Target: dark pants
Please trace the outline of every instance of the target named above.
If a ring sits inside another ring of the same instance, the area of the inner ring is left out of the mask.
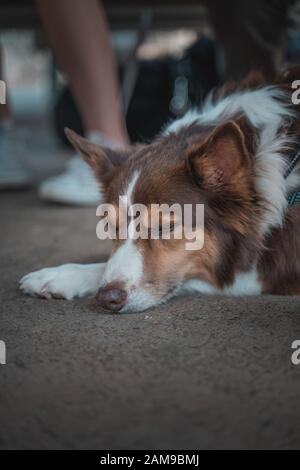
[[[273,78],[280,65],[287,27],[288,9],[296,0],[205,0],[216,35],[224,54],[224,74],[226,79],[239,79],[243,77],[252,69],[261,70],[267,78]]]

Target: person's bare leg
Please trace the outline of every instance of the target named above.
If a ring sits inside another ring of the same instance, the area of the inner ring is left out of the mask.
[[[120,103],[117,70],[110,42],[109,31],[103,9],[97,0],[61,0],[57,2],[50,0],[36,0],[37,7],[51,46],[58,62],[62,69],[68,76],[71,88],[80,112],[86,131],[99,131],[107,137],[123,144],[129,143]]]
[[[9,104],[7,94],[7,86],[4,75],[3,66],[3,51],[0,44],[0,80],[4,81],[5,85],[0,84],[1,88],[1,94],[3,91],[5,96],[1,96],[0,105],[0,191],[8,189],[17,189],[24,188],[30,185],[31,178],[30,174],[23,166],[23,158],[26,152],[26,143],[14,122],[12,113]]]

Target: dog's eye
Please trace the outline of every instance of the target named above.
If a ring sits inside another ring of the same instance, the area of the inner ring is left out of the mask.
[[[173,221],[169,222],[171,223],[165,223],[160,225],[159,228],[159,233],[160,235],[166,232],[167,231],[171,232],[170,233],[174,232],[174,229],[175,225]]]

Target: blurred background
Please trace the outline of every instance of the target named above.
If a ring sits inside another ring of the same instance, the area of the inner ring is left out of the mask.
[[[120,87],[119,92],[130,142],[149,142],[163,127],[170,120],[183,115],[190,106],[200,105],[209,91],[227,78],[235,78],[234,65],[229,72],[224,63],[224,43],[226,48],[226,35],[228,31],[222,32],[217,23],[230,14],[230,23],[236,17],[241,29],[244,16],[248,17],[247,8],[252,7],[253,11],[265,5],[268,18],[263,19],[269,22],[269,8],[275,18],[281,15],[281,29],[285,28],[284,49],[281,65],[298,61],[300,53],[299,4],[293,1],[219,2],[215,0],[204,2],[198,0],[178,1],[157,1],[114,0],[102,2],[109,27],[110,39],[115,56]],[[10,1],[0,0],[0,43],[2,47],[2,64],[1,77],[7,84],[11,112],[18,127],[18,139],[25,142],[23,148],[31,148],[28,152],[23,151],[22,163],[31,174],[31,182],[40,180],[63,170],[69,152],[63,130],[66,125],[83,135],[86,130],[69,84],[69,77],[56,62],[55,54],[49,44],[34,2],[28,1]],[[268,55],[272,55],[272,38],[267,30],[266,37],[257,39],[257,44],[249,46],[260,67],[259,48],[268,47],[264,44],[268,39],[271,45],[268,49]],[[238,59],[239,51],[231,48],[230,54]],[[236,43],[243,42],[242,35],[236,35]],[[102,44],[99,42],[99,58],[102,52]],[[254,18],[255,25],[264,20]],[[55,0],[51,3],[55,10]],[[241,63],[241,76],[244,67]],[[279,31],[276,41],[281,36]]]
[[[205,7],[197,1],[175,2],[103,1],[111,33],[111,43],[117,59],[121,100],[123,104],[130,141],[150,141],[170,119],[182,115],[191,104],[200,103],[209,90],[218,83],[217,62],[214,42]],[[22,139],[27,141],[30,149],[24,156],[23,164],[29,168],[34,180],[38,181],[63,169],[67,158],[71,154],[63,130],[66,125],[83,135],[84,127],[69,85],[67,76],[57,64],[48,43],[33,2],[27,1],[2,1],[0,3],[0,43],[2,47],[2,78],[6,82],[9,95],[10,105]],[[99,55],[101,55],[101,46],[99,42]]]

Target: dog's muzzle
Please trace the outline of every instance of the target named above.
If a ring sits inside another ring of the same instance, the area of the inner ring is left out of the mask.
[[[97,299],[101,306],[106,309],[116,312],[120,311],[125,305],[127,300],[127,292],[123,289],[121,284],[111,283],[102,288],[100,288],[97,295]]]

